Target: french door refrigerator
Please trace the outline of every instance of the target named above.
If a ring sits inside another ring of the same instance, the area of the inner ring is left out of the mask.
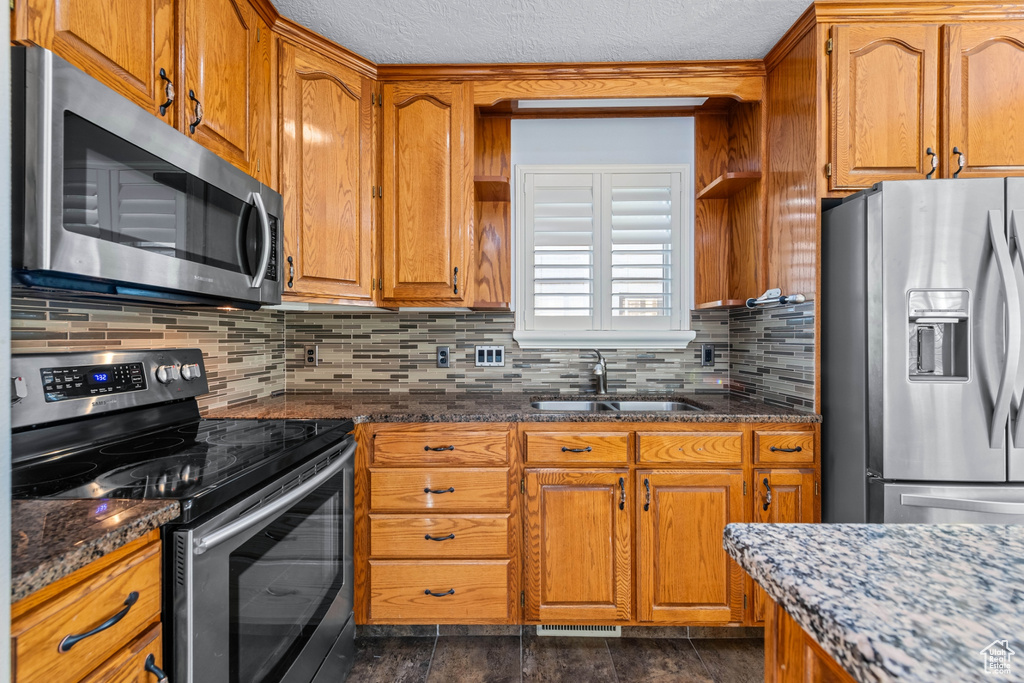
[[[1024,523],[1024,346],[1022,340],[1024,285],[1024,178],[888,181],[851,196],[823,213],[821,302],[823,501],[824,522]]]

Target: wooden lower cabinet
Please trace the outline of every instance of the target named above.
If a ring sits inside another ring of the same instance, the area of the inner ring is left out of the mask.
[[[356,623],[382,624],[505,623],[739,626],[763,623],[767,598],[723,550],[723,527],[734,522],[815,522],[821,517],[818,490],[820,435],[817,425],[774,423],[554,423],[368,424],[356,427]]]
[[[528,470],[525,476],[525,523],[526,527],[525,562],[525,615],[527,619],[551,623],[558,621],[624,621],[630,618],[631,592],[631,505],[628,500],[629,474],[627,469],[576,471],[554,469]]]
[[[742,623],[744,615],[744,574],[737,564],[728,557],[722,546],[722,536],[726,523],[744,521],[743,471],[689,471],[641,470],[636,473],[637,511],[639,537],[637,557],[638,619],[642,622],[703,624]]]
[[[163,675],[162,643],[161,626],[157,624],[109,659],[104,664],[83,680],[83,683],[164,683],[167,679]]]
[[[765,653],[765,683],[854,683],[855,679],[816,643],[810,635],[777,604],[769,599],[766,604]]]
[[[12,680],[16,683],[49,683],[53,681],[157,681],[157,677],[145,672],[143,651],[154,654],[154,664],[159,667],[161,652],[160,638],[161,588],[161,548],[159,531],[155,530],[13,604],[11,627]],[[88,633],[118,614],[123,615],[113,625],[96,633],[77,640],[69,637]],[[125,668],[137,656],[141,657],[143,673]]]
[[[820,520],[820,502],[815,469],[755,469],[753,473],[752,487],[754,492],[753,521],[766,523],[812,523]],[[766,618],[766,612],[771,602],[766,593],[754,582],[753,587],[752,619],[755,624],[762,624]]]

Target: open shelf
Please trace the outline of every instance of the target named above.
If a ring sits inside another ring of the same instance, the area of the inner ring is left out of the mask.
[[[719,309],[738,308],[743,308],[747,304],[745,299],[740,300],[721,300],[701,303],[695,305],[695,310]]]
[[[725,173],[713,180],[696,194],[696,199],[726,199],[761,179],[761,173],[756,171],[750,172],[731,172]]]
[[[510,201],[510,179],[505,176],[486,176],[478,175],[474,177],[475,197],[476,201],[498,202],[503,201]]]

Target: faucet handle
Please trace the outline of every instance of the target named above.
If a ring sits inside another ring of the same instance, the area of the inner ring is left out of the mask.
[[[599,362],[602,366],[606,366],[606,360],[598,349],[590,349],[586,350],[594,353],[597,357]]]

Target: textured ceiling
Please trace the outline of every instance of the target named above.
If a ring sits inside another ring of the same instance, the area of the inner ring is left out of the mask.
[[[467,63],[633,61],[745,59],[762,58],[806,8],[811,0],[375,0],[272,0],[282,14],[377,63]]]

